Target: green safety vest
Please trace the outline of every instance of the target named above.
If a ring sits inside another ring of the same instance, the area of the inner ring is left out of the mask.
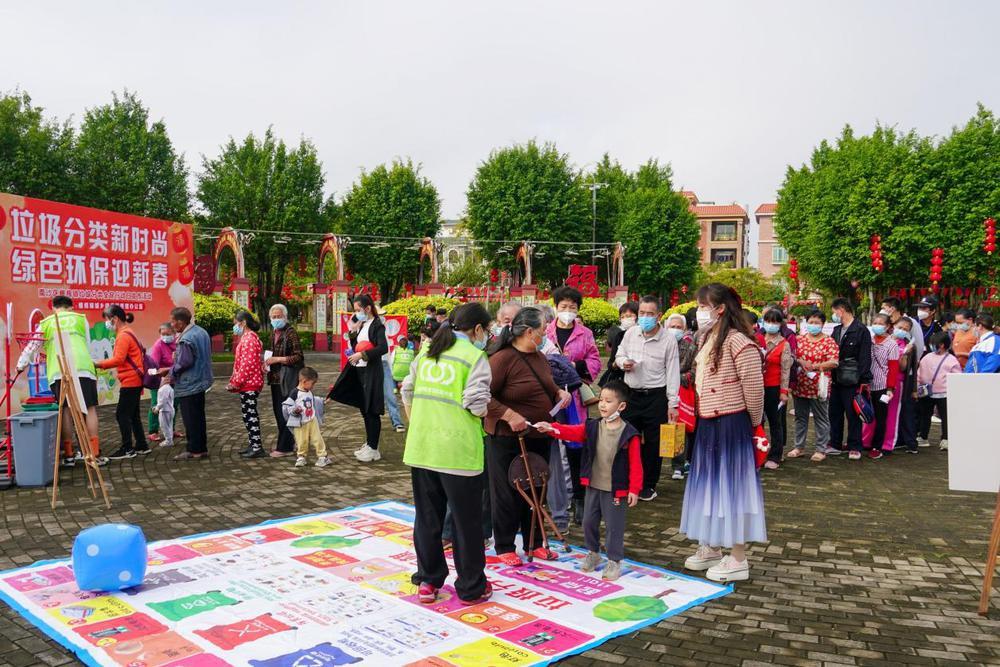
[[[89,350],[89,328],[87,320],[83,314],[72,311],[58,311],[40,321],[39,328],[45,338],[44,347],[46,358],[47,379],[49,384],[61,378],[61,367],[59,363],[60,346],[58,340],[58,331],[61,330],[68,345],[67,351],[78,377],[82,375],[96,378],[96,370]],[[59,329],[56,328],[55,316],[59,316]]]
[[[406,440],[403,462],[407,465],[419,467],[480,471],[484,468],[484,433],[481,420],[463,407],[463,394],[469,373],[485,353],[463,338],[458,338],[450,349],[442,353],[436,361],[423,354],[418,355],[410,423]]]
[[[400,347],[395,350],[392,368],[392,374],[393,380],[400,382],[404,380],[409,373],[411,365],[415,357],[415,352],[407,347]]]

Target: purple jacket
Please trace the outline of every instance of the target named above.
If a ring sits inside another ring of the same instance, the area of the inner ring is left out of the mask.
[[[158,338],[148,353],[156,368],[162,369],[169,368],[173,366],[175,352],[177,345],[176,340],[168,344],[164,342]]]
[[[601,367],[600,355],[593,334],[590,329],[577,321],[573,329],[562,353],[574,367],[580,377],[586,382],[591,382],[598,377]],[[556,332],[556,322],[552,321],[546,331],[546,336],[554,345],[558,346],[558,338]],[[579,415],[586,416],[586,409],[582,402],[579,391],[573,391],[573,395]],[[589,376],[590,381],[584,376]]]

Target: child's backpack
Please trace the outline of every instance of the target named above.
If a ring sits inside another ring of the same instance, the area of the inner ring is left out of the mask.
[[[392,376],[394,381],[401,382],[406,378],[410,371],[410,367],[415,357],[415,352],[408,347],[397,347],[395,351],[392,367]]]

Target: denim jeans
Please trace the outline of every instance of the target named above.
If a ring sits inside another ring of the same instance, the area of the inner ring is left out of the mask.
[[[394,428],[403,425],[395,392],[396,388],[396,384],[392,376],[392,370],[384,355],[382,360],[383,370],[383,385],[384,401],[392,423]]]

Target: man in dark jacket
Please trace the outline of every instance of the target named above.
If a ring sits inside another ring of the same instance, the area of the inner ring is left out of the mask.
[[[830,450],[827,455],[838,454],[842,451],[845,416],[847,421],[847,443],[851,459],[860,459],[862,447],[862,426],[860,418],[854,410],[853,401],[861,386],[869,384],[872,378],[872,343],[870,331],[855,317],[850,302],[844,298],[837,298],[832,303],[833,321],[837,324],[832,335],[839,347],[839,365],[833,372],[830,396]]]

